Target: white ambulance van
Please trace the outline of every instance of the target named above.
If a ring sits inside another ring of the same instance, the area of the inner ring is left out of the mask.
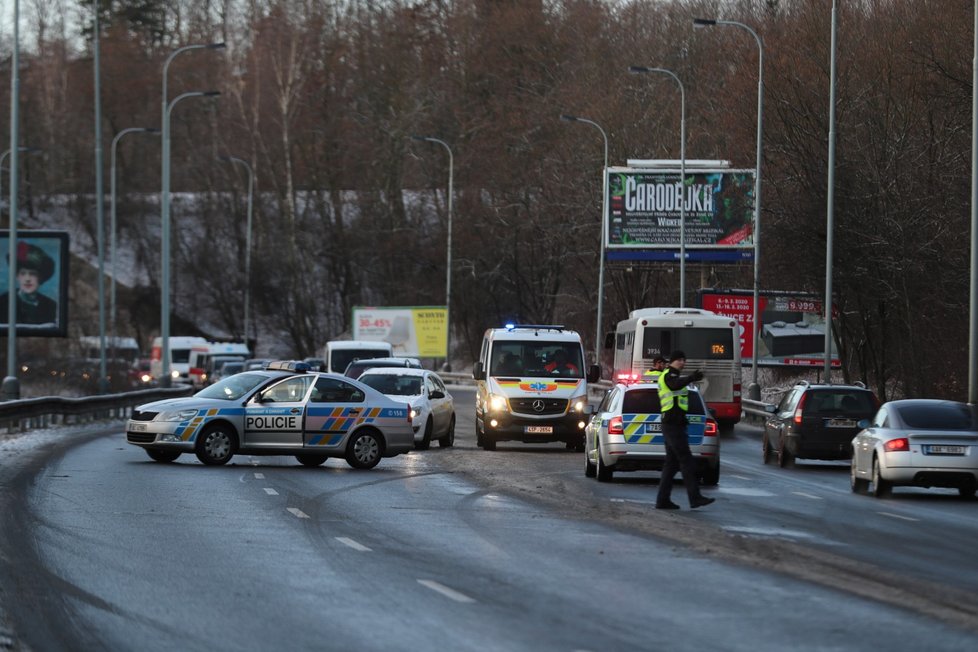
[[[588,403],[587,382],[597,382],[600,376],[600,368],[593,364],[585,371],[582,341],[578,333],[556,325],[510,325],[485,331],[479,359],[474,365],[473,376],[477,382],[476,409],[477,444],[485,450],[495,450],[496,442],[509,440],[530,443],[563,441],[569,448],[584,451],[584,434],[590,408]]]
[[[351,361],[362,359],[368,359],[384,357],[393,357],[393,348],[390,343],[381,341],[349,340],[333,340],[326,343],[323,355],[326,365],[325,371],[342,375]]]
[[[194,346],[207,344],[207,340],[202,337],[175,336],[169,338],[170,369],[172,382],[189,383],[189,360],[191,352]],[[162,338],[157,337],[153,340],[151,352],[151,373],[153,377],[158,379],[162,377],[163,364],[162,355]]]

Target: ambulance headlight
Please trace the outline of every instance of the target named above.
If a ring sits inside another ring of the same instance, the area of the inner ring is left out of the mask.
[[[156,420],[158,421],[171,422],[176,422],[188,420],[197,415],[197,409],[184,409],[182,410],[164,412],[159,415]]]
[[[489,395],[489,410],[493,412],[500,412],[507,411],[508,405],[506,398],[504,396],[496,395]]]
[[[573,402],[573,410],[579,414],[584,412],[587,404],[586,400],[582,399],[578,399]]]

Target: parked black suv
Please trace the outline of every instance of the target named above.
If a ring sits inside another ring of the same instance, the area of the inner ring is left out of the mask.
[[[852,459],[851,441],[859,430],[858,422],[863,419],[872,419],[880,404],[874,393],[860,383],[855,385],[813,384],[803,381],[784,394],[779,404],[768,408],[771,414],[765,422],[762,447],[764,464],[768,464],[775,455],[779,466],[784,467],[797,458],[835,460]]]

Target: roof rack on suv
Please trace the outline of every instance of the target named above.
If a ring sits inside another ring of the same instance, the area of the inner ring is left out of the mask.
[[[506,330],[523,329],[546,330],[552,330],[561,331],[565,329],[565,325],[549,325],[527,324],[519,324],[507,323],[505,326]]]
[[[799,385],[804,386],[809,386],[812,384],[807,380],[800,380],[795,384]]]
[[[866,384],[861,381],[856,380],[852,383],[853,385],[861,388],[866,389]]]
[[[266,364],[264,369],[269,370],[291,371],[297,373],[305,373],[311,371],[311,364],[301,361],[293,361],[281,360],[279,361],[273,361]]]

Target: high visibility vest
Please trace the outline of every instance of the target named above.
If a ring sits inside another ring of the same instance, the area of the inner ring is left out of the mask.
[[[665,413],[672,409],[677,402],[680,409],[684,412],[688,412],[688,385],[677,391],[670,390],[665,381],[665,376],[669,370],[668,368],[664,371],[660,372],[659,387],[659,395],[661,407],[661,412]]]
[[[643,381],[648,382],[654,382],[660,384],[662,383],[661,376],[664,372],[660,370],[651,369],[647,370],[643,373]]]

